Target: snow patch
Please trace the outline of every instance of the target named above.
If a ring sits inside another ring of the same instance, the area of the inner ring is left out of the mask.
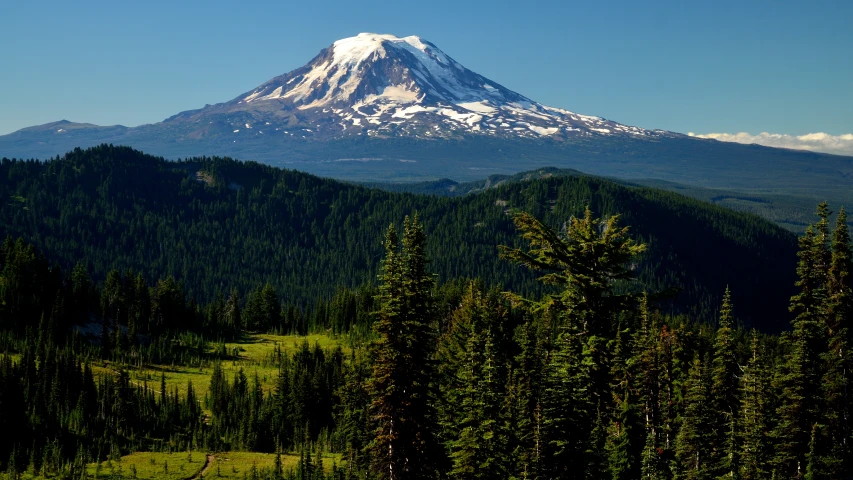
[[[488,100],[485,100],[477,102],[462,102],[456,103],[456,105],[471,111],[479,113],[488,115],[492,114],[498,110],[494,107],[490,106]]]
[[[540,135],[546,136],[555,134],[560,129],[556,127],[545,128],[533,125],[529,125],[528,128],[532,131]]]
[[[432,108],[424,107],[420,105],[413,105],[408,107],[396,110],[393,114],[391,118],[397,118],[410,119],[417,113],[424,112],[428,112],[435,111],[437,108]]]
[[[398,102],[404,104],[411,103],[415,103],[419,101],[418,96],[420,92],[416,90],[411,90],[405,85],[389,85],[378,95],[368,95],[358,104],[370,104],[379,101],[383,101],[389,103],[396,103]]]

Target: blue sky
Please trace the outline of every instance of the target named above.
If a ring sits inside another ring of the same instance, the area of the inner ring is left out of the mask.
[[[839,135],[853,132],[853,1],[664,1],[660,2],[484,1],[330,1],[301,2],[83,1],[0,2],[0,134],[61,119],[106,125],[119,124],[131,126],[159,121],[178,112],[232,99],[277,75],[301,66],[334,41],[363,31],[422,36],[472,70],[540,102],[633,125],[684,132],[741,132],[798,135],[817,132]]]

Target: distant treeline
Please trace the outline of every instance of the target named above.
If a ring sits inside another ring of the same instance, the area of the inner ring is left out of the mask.
[[[543,292],[532,274],[496,258],[496,245],[520,245],[511,216],[516,211],[527,211],[556,229],[588,207],[605,217],[621,212],[634,237],[650,246],[633,264],[641,285],[650,291],[680,292],[663,308],[713,320],[726,285],[731,286],[741,320],[770,332],[785,328],[787,312],[783,305],[793,291],[796,242],[794,235],[752,215],[734,212],[661,190],[627,187],[598,178],[578,175],[513,182],[459,199],[379,191],[254,163],[220,158],[197,158],[174,163],[126,148],[105,145],[42,162],[3,159],[0,163],[0,238],[10,235],[23,237],[68,271],[80,260],[95,281],[104,282],[110,271],[141,273],[149,284],[171,276],[187,295],[205,304],[236,290],[242,295],[268,282],[285,302],[309,310],[319,297],[330,298],[339,287],[355,288],[375,283],[381,248],[376,240],[387,225],[416,210],[430,234],[431,269],[443,283],[462,278],[481,278],[487,284],[531,295]]]

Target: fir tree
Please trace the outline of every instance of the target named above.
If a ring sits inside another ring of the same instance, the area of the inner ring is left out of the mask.
[[[635,406],[631,404],[627,392],[624,397],[618,401],[618,411],[616,416],[612,421],[608,433],[607,450],[607,464],[613,480],[629,480],[638,478],[641,474],[641,467],[638,456],[639,449],[635,439],[638,420]]]
[[[846,220],[846,213],[842,207],[837,217],[835,228],[832,235],[831,258],[827,281],[826,317],[826,332],[828,343],[824,361],[824,372],[822,381],[823,395],[826,400],[826,406],[822,420],[825,426],[819,433],[830,438],[826,451],[817,453],[826,457],[824,462],[830,470],[828,474],[837,479],[853,468],[853,457],[851,423],[851,386],[851,370],[853,363],[850,350],[853,345],[851,334],[850,322],[853,315],[853,293],[851,289],[851,243]]]
[[[674,469],[676,479],[687,479],[692,480],[709,478],[709,466],[708,417],[707,413],[708,403],[708,395],[705,379],[704,365],[697,355],[693,361],[685,387],[684,405],[680,428],[676,437],[675,446],[676,464]]]
[[[820,219],[815,225],[810,226],[799,240],[798,264],[797,268],[799,293],[791,298],[790,310],[796,315],[792,322],[793,330],[787,341],[790,351],[782,371],[777,380],[780,398],[780,405],[777,410],[779,420],[774,431],[775,443],[775,463],[779,475],[794,478],[803,478],[813,425],[818,421],[821,411],[821,360],[826,349],[824,306],[826,294],[826,276],[828,265],[827,232],[829,211],[823,202],[818,208],[817,213]]]
[[[373,472],[381,479],[434,478],[441,462],[436,437],[435,416],[430,385],[433,368],[431,357],[434,346],[433,333],[432,277],[427,270],[427,261],[424,250],[425,236],[418,219],[405,220],[402,249],[393,226],[389,228],[385,241],[386,257],[383,262],[379,300],[381,308],[373,328],[378,338],[373,344],[374,368],[370,384],[372,419],[375,425],[373,441],[370,445]]]
[[[660,371],[658,345],[658,338],[659,326],[649,311],[647,295],[643,295],[640,301],[639,310],[640,324],[634,335],[633,341],[635,353],[630,360],[630,374],[633,378],[632,388],[636,393],[640,407],[641,420],[644,427],[645,441],[641,457],[641,479],[659,479],[665,468],[660,459],[660,438],[662,434],[659,403],[661,398],[660,383]]]
[[[529,317],[517,330],[517,341],[520,351],[515,360],[517,366],[511,378],[509,392],[507,401],[515,419],[515,428],[511,430],[513,453],[512,459],[515,459],[517,476],[532,479],[539,478],[541,471],[542,439],[541,391],[542,375],[542,361],[541,342],[537,324]]]
[[[594,418],[594,405],[590,394],[592,384],[588,369],[582,362],[582,346],[579,340],[579,333],[575,325],[566,325],[560,333],[546,368],[542,405],[543,466],[550,478],[573,478],[584,473],[577,470],[588,464],[585,456]]]
[[[731,294],[727,286],[723,299],[718,326],[715,337],[713,352],[711,398],[713,402],[709,438],[713,445],[709,462],[710,470],[714,476],[734,476],[738,469],[737,460],[737,443],[734,437],[736,429],[736,414],[739,409],[737,392],[738,388],[738,366],[735,349]]]
[[[768,477],[768,462],[769,458],[767,436],[768,429],[767,418],[767,403],[766,375],[759,352],[758,339],[758,334],[754,329],[751,334],[752,344],[752,354],[747,364],[743,370],[740,394],[740,408],[738,418],[740,435],[739,470],[740,477],[744,480],[760,480]]]
[[[266,283],[260,292],[259,297],[259,304],[262,321],[262,325],[264,329],[278,328],[281,322],[281,303],[277,294],[274,288],[270,283]]]
[[[608,402],[610,385],[607,344],[616,326],[616,315],[631,308],[637,295],[613,293],[617,283],[634,277],[628,263],[646,248],[628,237],[628,227],[618,228],[618,215],[604,221],[594,218],[588,207],[582,218],[572,218],[564,231],[558,233],[529,214],[521,213],[514,217],[515,224],[530,245],[528,250],[501,246],[501,255],[507,259],[546,273],[538,280],[563,288],[559,294],[551,295],[539,302],[532,302],[513,295],[509,296],[532,311],[557,317],[560,331],[547,363],[542,401],[542,433],[544,458],[549,475],[560,479],[577,474],[577,465],[589,465],[586,457],[588,452],[600,450],[603,445],[594,445],[590,434],[594,426],[595,410]]]
[[[580,331],[586,334],[610,337],[614,324],[615,314],[633,305],[637,295],[613,294],[616,282],[633,278],[634,274],[628,264],[646,249],[645,245],[634,242],[628,235],[628,227],[618,227],[618,214],[605,221],[594,218],[592,213],[587,207],[583,218],[572,218],[566,230],[561,233],[556,232],[529,214],[521,213],[514,217],[515,224],[522,233],[522,237],[530,243],[529,251],[501,246],[501,255],[505,258],[538,271],[547,272],[538,279],[544,283],[563,287],[562,292],[547,299],[544,304],[559,303],[576,317]]]
[[[232,335],[236,335],[244,328],[240,305],[239,295],[235,287],[232,291],[225,305],[224,313],[224,320],[227,327]]]
[[[451,443],[451,457],[453,464],[450,474],[453,478],[474,479],[505,478],[508,470],[505,417],[492,329],[498,322],[487,317],[497,309],[488,304],[482,293],[471,283],[456,314],[469,324],[469,334],[464,361],[459,365],[462,388],[458,403],[453,406],[456,410],[457,437]]]
[[[812,427],[806,460],[807,464],[806,471],[804,476],[805,480],[833,480],[837,479],[841,460],[836,458],[829,453],[833,450],[830,440],[826,434],[824,425],[819,424],[814,424]]]

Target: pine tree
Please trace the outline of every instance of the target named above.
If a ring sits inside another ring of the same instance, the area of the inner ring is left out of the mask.
[[[661,401],[660,380],[661,375],[659,362],[658,341],[659,326],[649,311],[647,295],[643,295],[640,301],[639,310],[640,324],[634,335],[633,341],[635,352],[631,359],[630,374],[633,378],[633,389],[640,405],[641,420],[644,427],[645,437],[645,442],[641,456],[641,478],[648,480],[662,478],[662,472],[666,469],[660,458],[660,437],[662,433],[659,403]]]
[[[853,472],[853,457],[851,423],[851,395],[853,395],[851,380],[853,361],[850,350],[853,345],[853,331],[850,327],[851,316],[853,316],[853,291],[851,291],[851,243],[846,220],[846,213],[842,207],[837,217],[835,228],[832,235],[831,258],[827,279],[826,320],[826,331],[828,346],[823,363],[825,368],[822,381],[823,393],[827,403],[822,420],[826,426],[819,433],[830,438],[826,451],[818,453],[826,457],[824,462],[830,470],[829,475],[836,479]]]
[[[545,383],[542,402],[543,467],[551,478],[573,478],[584,473],[577,470],[588,464],[585,456],[594,418],[594,406],[591,396],[592,384],[588,369],[582,360],[582,346],[579,340],[578,326],[566,325],[560,333],[551,355],[550,361],[546,364]]]
[[[485,454],[480,464],[480,473],[479,478],[485,479],[494,478],[508,478],[510,469],[507,421],[505,405],[505,396],[501,379],[501,369],[498,363],[498,358],[496,346],[494,342],[493,328],[498,328],[493,322],[485,333],[485,340],[479,388],[480,401],[482,405],[480,415],[482,420],[479,429]]]
[[[604,448],[607,456],[601,464],[606,465],[613,479],[634,479],[641,475],[641,463],[640,459],[644,428],[637,406],[630,401],[634,382],[632,375],[633,338],[629,329],[622,330],[621,323],[616,333],[611,367],[613,406]],[[644,296],[641,302],[646,301]]]
[[[537,325],[531,317],[517,329],[517,343],[521,352],[515,357],[516,369],[512,375],[507,400],[515,422],[515,428],[510,432],[516,476],[529,479],[538,479],[541,473],[542,437],[541,391],[543,369],[542,365],[541,338]]]
[[[450,443],[452,466],[450,477],[464,479],[480,479],[503,478],[508,475],[506,433],[504,422],[503,396],[500,390],[492,328],[497,322],[489,316],[496,314],[494,306],[490,306],[482,293],[471,282],[459,308],[454,314],[458,324],[467,324],[468,337],[463,361],[458,365],[461,391],[451,408],[455,409],[454,430],[458,432]]]
[[[661,464],[658,451],[658,443],[654,430],[646,429],[647,434],[641,455],[641,474],[640,478],[644,480],[658,480],[668,478],[665,474],[666,469]]]
[[[551,477],[565,478],[579,474],[578,465],[590,466],[588,452],[598,452],[603,445],[595,445],[596,437],[590,435],[595,424],[596,408],[601,409],[609,400],[610,381],[608,341],[613,335],[619,313],[630,309],[639,296],[631,294],[616,294],[614,290],[617,282],[626,281],[634,277],[628,263],[646,248],[628,237],[628,227],[618,227],[618,215],[604,221],[595,218],[587,207],[582,218],[572,218],[564,231],[558,233],[529,214],[523,213],[514,216],[514,222],[530,246],[528,250],[501,246],[501,255],[507,259],[546,273],[538,279],[544,283],[562,287],[562,291],[535,303],[510,294],[513,300],[528,307],[532,313],[550,315],[557,319],[560,331],[547,363],[542,400],[543,467]]]
[[[806,471],[804,477],[805,480],[834,480],[839,478],[835,472],[839,472],[839,464],[842,459],[837,459],[832,455],[827,453],[832,451],[833,447],[829,442],[830,440],[826,434],[824,426],[816,423],[812,427],[809,444],[808,453],[806,457]]]
[[[767,405],[766,374],[764,370],[762,360],[759,355],[758,334],[754,329],[751,334],[752,342],[752,355],[743,371],[740,394],[740,411],[737,419],[739,424],[740,436],[739,469],[740,477],[744,480],[761,480],[768,477],[768,463],[769,457],[767,437],[768,430],[767,415]]]
[[[712,443],[711,457],[708,461],[712,475],[732,477],[738,472],[737,458],[737,445],[734,435],[736,428],[736,414],[739,409],[737,392],[738,388],[738,366],[733,335],[734,323],[732,313],[731,293],[727,286],[723,299],[718,327],[715,337],[713,355],[711,397],[713,403],[709,436]]]
[[[829,256],[827,246],[829,211],[823,202],[816,211],[820,219],[815,225],[810,226],[799,240],[798,264],[797,269],[799,293],[791,298],[790,310],[796,315],[792,322],[793,330],[787,341],[790,351],[783,369],[777,380],[780,402],[777,412],[779,420],[774,431],[776,453],[774,462],[779,475],[792,478],[803,478],[813,425],[819,420],[822,409],[821,384],[821,360],[826,349],[825,332],[825,316],[826,278]]]
[[[262,317],[263,328],[267,329],[278,328],[281,322],[281,304],[278,295],[273,287],[270,283],[266,283],[260,292],[259,297],[259,304]]]
[[[344,374],[344,383],[341,387],[339,395],[341,399],[339,413],[336,420],[344,442],[344,458],[346,462],[346,471],[348,476],[353,477],[355,473],[366,469],[365,458],[361,453],[368,441],[368,408],[370,400],[365,384],[370,375],[370,367],[360,353],[357,357],[354,350]]]
[[[239,295],[235,287],[232,291],[226,302],[224,312],[224,321],[231,334],[236,336],[244,328],[241,311]]]
[[[478,355],[480,351],[471,349],[471,342],[478,330],[485,324],[481,292],[474,282],[470,282],[456,309],[450,314],[444,331],[440,336],[436,354],[438,361],[437,369],[441,399],[439,410],[443,443],[448,444],[456,440],[459,435],[461,426],[459,422],[460,406],[463,402],[463,397],[471,388],[472,369],[471,360],[472,355]],[[481,342],[477,341],[474,346],[479,346]]]
[[[372,347],[374,358],[374,370],[370,385],[372,419],[375,425],[373,442],[369,445],[372,455],[372,468],[379,479],[434,478],[440,466],[439,447],[436,440],[435,412],[430,384],[433,372],[432,354],[434,349],[432,289],[433,280],[427,269],[424,232],[416,216],[411,221],[407,217],[404,223],[403,241],[399,241],[393,226],[389,228],[385,241],[386,258],[383,262],[379,297],[380,309],[374,328],[377,338]]]
[[[259,301],[260,294],[258,290],[253,290],[248,293],[243,309],[240,311],[241,317],[246,329],[250,331],[257,331],[266,327],[263,320]]]
[[[707,413],[708,403],[708,395],[705,380],[704,364],[697,355],[693,361],[685,387],[684,406],[681,425],[676,438],[675,445],[676,464],[675,469],[675,479],[688,479],[692,480],[709,478],[709,466],[708,417]]]
[[[607,462],[611,476],[615,480],[629,480],[638,478],[641,473],[641,466],[637,456],[638,450],[636,443],[634,431],[637,427],[638,420],[635,406],[631,404],[627,392],[623,398],[619,399],[617,416],[612,421],[608,433],[608,440],[606,444]]]
[[[629,227],[618,227],[618,214],[605,221],[594,218],[588,207],[583,218],[572,218],[567,228],[561,233],[556,232],[529,214],[521,213],[514,217],[515,224],[522,233],[522,237],[530,243],[529,251],[500,245],[501,256],[535,270],[547,272],[538,279],[544,283],[564,287],[560,294],[551,296],[544,304],[558,303],[576,317],[580,331],[588,335],[611,337],[616,314],[632,306],[638,295],[614,294],[615,282],[632,279],[635,272],[628,266],[634,257],[645,251],[646,245],[634,242],[628,235]]]

